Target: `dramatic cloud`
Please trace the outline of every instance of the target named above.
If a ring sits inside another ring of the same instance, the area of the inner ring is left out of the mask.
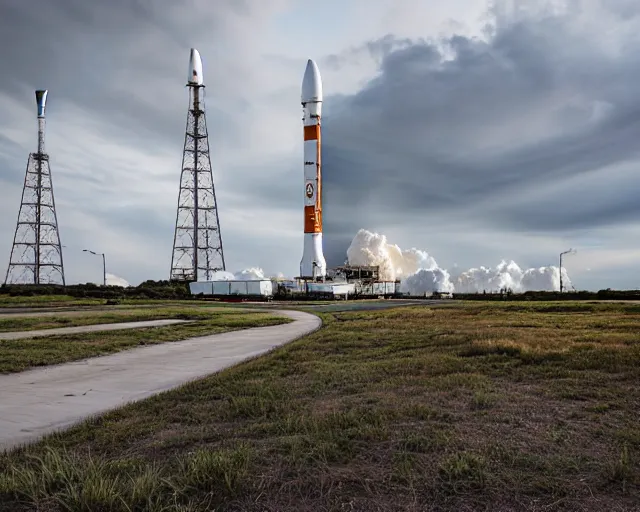
[[[634,193],[640,183],[638,164],[640,129],[640,97],[636,91],[640,70],[639,8],[630,3],[572,2],[564,9],[517,12],[497,8],[482,38],[455,36],[431,41],[398,42],[396,50],[387,39],[378,75],[356,94],[341,97],[325,117],[324,148],[328,258],[339,261],[351,237],[363,224],[387,230],[411,230],[417,235],[426,218],[431,229],[465,219],[472,231],[481,225],[485,230],[563,236],[582,229],[640,220],[640,213]]]
[[[185,86],[189,47],[197,47],[203,57],[208,128],[226,257],[230,271],[258,266],[267,274],[296,275],[302,247],[302,155],[299,86],[307,57],[316,58],[323,76],[325,96],[323,135],[325,250],[329,265],[344,262],[348,246],[361,225],[386,234],[401,246],[429,247],[448,268],[478,268],[513,259],[525,268],[549,267],[571,245],[579,252],[566,262],[577,287],[640,287],[635,241],[640,235],[640,215],[633,195],[639,184],[640,98],[636,90],[640,71],[640,6],[625,0],[518,1],[455,0],[437,7],[408,0],[330,0],[321,6],[308,0],[240,0],[114,1],[102,4],[77,0],[19,2],[7,0],[0,16],[0,62],[4,70],[0,91],[0,270],[6,268],[28,153],[35,149],[34,88],[49,88],[47,149],[50,154],[68,282],[98,281],[101,268],[82,248],[106,253],[107,270],[131,282],[168,278],[187,101]],[[426,281],[445,277],[428,274]]]
[[[202,52],[205,68],[207,119],[226,253],[240,268],[253,262],[243,260],[243,254],[266,245],[263,253],[273,261],[279,258],[268,245],[273,233],[261,227],[270,220],[283,226],[281,237],[287,241],[287,222],[281,222],[277,207],[264,215],[275,203],[255,201],[263,174],[281,166],[284,151],[293,148],[299,129],[295,99],[284,116],[267,98],[284,85],[278,78],[261,92],[259,83],[269,76],[262,55],[268,26],[263,25],[287,3],[225,0],[213,4],[199,0],[114,2],[102,5],[75,0],[52,2],[37,0],[27,5],[17,1],[5,3],[0,21],[0,61],[4,67],[0,95],[0,181],[3,196],[1,218],[0,262],[6,267],[28,153],[36,149],[35,88],[49,88],[47,149],[50,155],[68,282],[95,280],[96,269],[80,249],[87,247],[107,254],[107,268],[133,282],[168,277],[188,95],[185,87],[189,49],[193,45]],[[294,195],[281,201],[285,207],[296,203]],[[258,154],[268,170],[254,166]],[[278,129],[290,119],[294,130]],[[271,119],[269,126],[254,120]],[[291,137],[277,135],[291,131]]]

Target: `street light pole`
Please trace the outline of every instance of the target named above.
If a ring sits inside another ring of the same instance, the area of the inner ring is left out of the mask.
[[[563,267],[562,265],[563,255],[568,254],[573,254],[576,252],[573,248],[568,250],[560,253],[560,265],[559,269],[560,285],[560,293],[564,292],[563,291],[562,269]]]
[[[102,256],[103,262],[103,286],[107,287],[106,286],[106,265],[105,254],[103,253],[97,253],[93,251],[85,249],[83,249],[83,252],[88,252],[95,255],[99,255]]]
[[[105,288],[107,284],[106,281],[106,264],[105,255],[106,254],[102,253],[103,265],[103,286],[105,286]]]

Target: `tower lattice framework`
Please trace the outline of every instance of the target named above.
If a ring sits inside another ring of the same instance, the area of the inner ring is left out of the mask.
[[[5,284],[65,284],[63,261],[55,204],[49,157],[44,148],[46,90],[37,90],[36,95],[38,110],[38,151],[29,155],[23,188],[21,203],[5,280]]]
[[[200,278],[211,279],[214,272],[225,270],[225,264],[216,197],[210,158],[208,137],[204,105],[204,85],[189,83],[189,107],[186,128],[174,239],[170,278],[174,281],[196,281]]]

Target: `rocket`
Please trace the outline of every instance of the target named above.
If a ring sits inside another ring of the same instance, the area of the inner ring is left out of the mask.
[[[45,118],[46,102],[47,98],[48,90],[35,90],[37,108],[38,120],[38,153],[42,155],[45,151],[44,145],[45,133]]]
[[[320,73],[314,60],[308,59],[301,90],[301,101],[303,109],[304,151],[304,237],[303,254],[300,264],[300,277],[312,279],[324,278],[326,274],[326,262],[323,254],[322,233],[322,187],[321,164],[321,122],[323,94]]]
[[[191,47],[190,55],[188,77],[188,85],[203,85],[203,81],[202,62],[200,55],[197,49]]]

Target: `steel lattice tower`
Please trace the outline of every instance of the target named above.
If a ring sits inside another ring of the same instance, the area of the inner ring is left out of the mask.
[[[4,284],[65,284],[63,262],[49,161],[49,157],[44,148],[45,122],[45,113],[47,90],[36,90],[36,97],[38,112],[38,153],[30,153],[26,171],[20,208],[8,267]]]
[[[208,137],[204,107],[204,86],[202,78],[202,65],[198,51],[192,48],[188,83],[189,91],[189,105],[184,146],[170,277],[174,281],[196,281],[202,276],[208,281],[214,272],[225,270],[225,264],[215,190],[209,152]]]

